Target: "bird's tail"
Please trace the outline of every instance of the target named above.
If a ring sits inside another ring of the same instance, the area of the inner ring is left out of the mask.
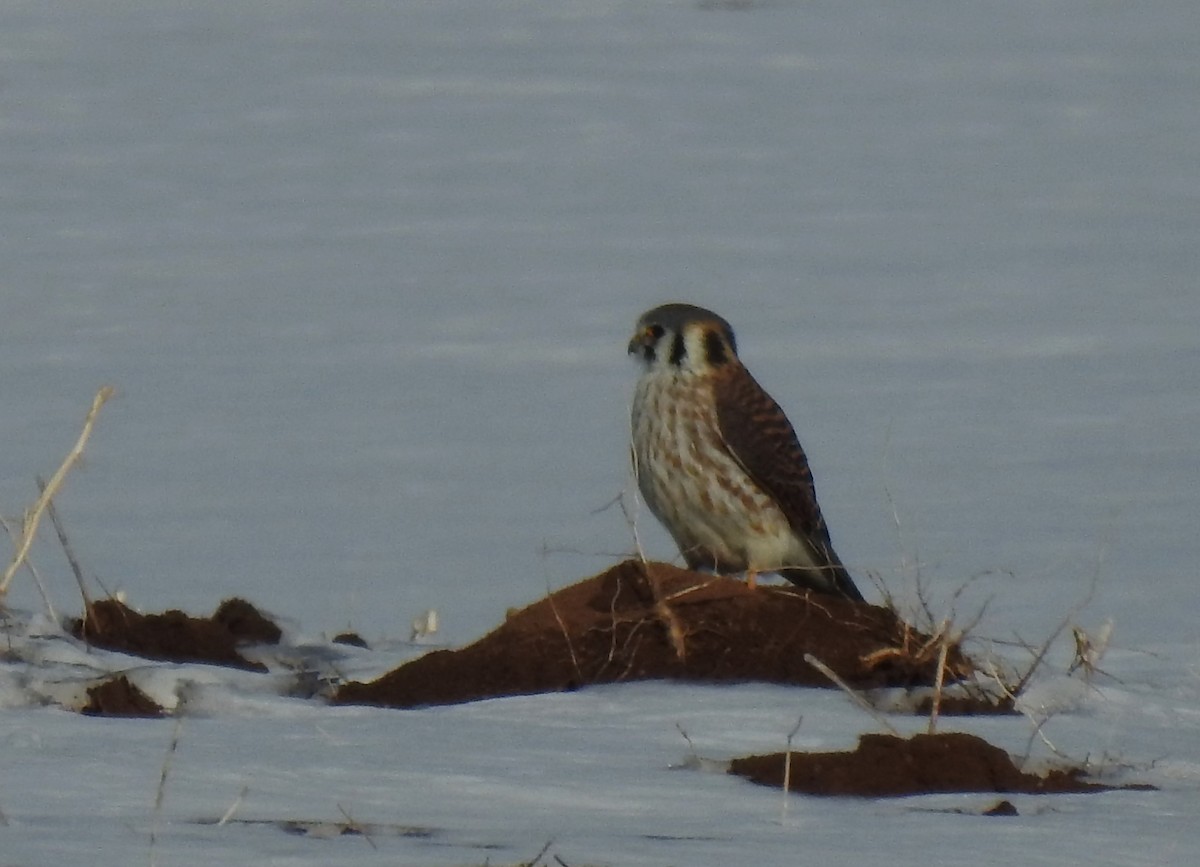
[[[836,561],[822,568],[804,567],[785,568],[778,571],[780,575],[795,585],[831,595],[837,595],[855,602],[866,602],[843,564]]]

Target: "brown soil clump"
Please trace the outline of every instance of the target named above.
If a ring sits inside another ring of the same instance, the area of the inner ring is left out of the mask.
[[[79,710],[85,715],[148,718],[155,718],[163,716],[165,710],[122,675],[104,681],[87,689],[88,703]]]
[[[253,620],[241,605],[253,610],[253,606],[241,601],[235,610],[241,612],[235,617],[221,617],[221,610],[231,603],[225,603],[212,618],[195,618],[175,609],[161,614],[139,614],[116,600],[108,599],[91,604],[87,617],[70,622],[69,630],[75,637],[97,646],[146,658],[169,661],[205,663],[265,672],[266,666],[248,660],[238,652],[237,647],[244,642],[241,634],[231,631],[230,622],[244,624]]]
[[[1020,815],[1017,809],[1009,800],[1001,800],[986,810],[980,815],[998,817],[1007,817]]]
[[[211,621],[224,627],[240,644],[278,644],[282,636],[281,629],[249,602],[240,598],[231,598],[222,602],[212,616]]]
[[[345,683],[334,697],[338,703],[408,707],[457,703],[500,696],[574,690],[592,684],[651,679],[669,679],[716,683],[753,681],[828,687],[829,679],[803,660],[810,653],[852,686],[863,688],[929,685],[934,681],[940,645],[899,620],[893,611],[788,587],[760,586],[754,589],[735,579],[694,573],[663,564],[629,560],[597,576],[561,590],[509,616],[504,625],[463,649],[434,651],[401,666],[371,683]],[[971,667],[956,645],[948,653],[946,682],[968,673]]]
[[[908,740],[885,734],[862,734],[855,752],[791,753],[789,791],[815,795],[889,797],[931,793],[986,792],[1035,794],[1102,791],[1114,788],[1085,780],[1081,769],[1053,770],[1044,775],[1028,774],[1016,767],[1008,753],[973,735],[962,733],[917,734]],[[734,759],[729,772],[769,787],[783,788],[786,754],[779,753]]]

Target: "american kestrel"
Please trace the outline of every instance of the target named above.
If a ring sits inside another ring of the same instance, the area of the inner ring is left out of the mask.
[[[747,573],[751,585],[757,572],[776,572],[797,585],[859,601],[864,600],[832,546],[817,500],[808,461],[788,418],[737,357],[735,335],[727,321],[706,309],[674,302],[652,309],[641,316],[627,350],[643,364],[632,404],[632,453],[638,486],[646,504],[674,538],[689,568]]]

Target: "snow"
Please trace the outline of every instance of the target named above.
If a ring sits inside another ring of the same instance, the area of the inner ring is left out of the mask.
[[[16,516],[66,453],[100,384],[118,388],[57,505],[85,570],[144,610],[206,612],[239,593],[283,618],[294,651],[366,678],[403,659],[412,618],[436,608],[443,642],[463,644],[498,623],[506,610],[611,564],[634,544],[613,499],[627,483],[628,332],[640,311],[668,299],[708,305],[732,321],[748,365],[790,414],[809,453],[836,547],[857,576],[878,575],[903,605],[916,606],[918,584],[965,619],[987,600],[980,639],[1041,641],[1084,598],[1076,620],[1091,632],[1112,617],[1113,641],[1091,689],[1064,675],[1065,646],[1028,697],[1056,710],[1042,731],[1060,751],[1124,766],[1163,791],[1014,800],[1022,817],[993,820],[944,811],[985,807],[992,798],[943,796],[888,802],[791,800],[719,774],[670,769],[690,756],[679,723],[706,759],[780,748],[800,712],[802,747],[844,747],[875,724],[838,694],[751,686],[723,689],[643,684],[418,712],[336,708],[284,696],[286,659],[267,676],[157,665],[79,648],[46,623],[26,574],[15,582],[0,672],[0,862],[13,863],[483,864],[531,860],[546,843],[570,865],[880,862],[1070,863],[1193,864],[1199,851],[1200,699],[1196,605],[1200,398],[1200,174],[1200,10],[1190,1],[1019,0],[1003,4],[550,0],[324,3],[39,0],[0,7],[0,514]],[[97,673],[123,669],[165,701],[190,684],[160,809],[153,804],[176,722],[86,719],[62,708]],[[75,587],[50,532],[33,551],[57,607],[70,611]],[[1023,753],[1032,724],[1018,718],[962,721],[963,727]],[[365,838],[287,834],[277,822],[346,820],[379,826]],[[324,638],[349,626],[383,650],[334,656]],[[646,518],[637,529],[650,555],[671,557],[670,540]],[[232,821],[215,824],[247,787]]]

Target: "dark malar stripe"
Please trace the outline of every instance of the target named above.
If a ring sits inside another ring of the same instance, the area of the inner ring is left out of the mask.
[[[669,363],[675,366],[679,366],[685,357],[686,353],[684,338],[681,332],[677,332],[673,338],[669,358]]]
[[[719,334],[714,331],[709,331],[705,334],[704,343],[706,358],[710,366],[718,366],[724,363],[728,360],[728,354],[726,345]]]

